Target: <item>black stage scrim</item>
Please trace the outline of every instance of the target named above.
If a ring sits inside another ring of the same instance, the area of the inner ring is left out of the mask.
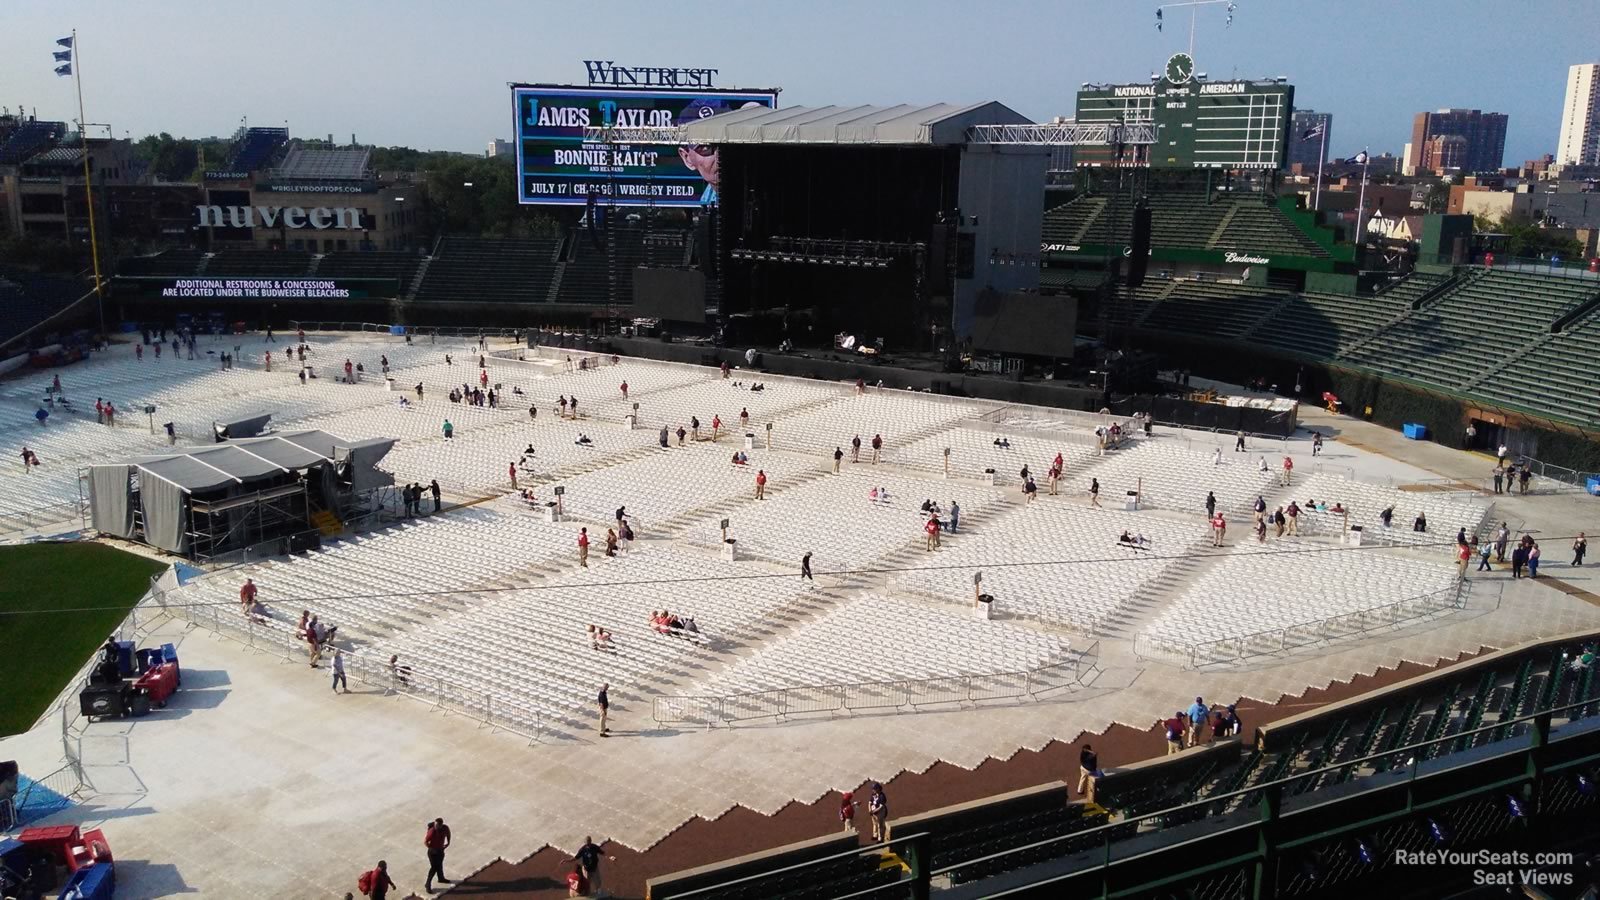
[[[972,344],[978,349],[1002,353],[1066,358],[1073,355],[1073,339],[1076,332],[1077,302],[1075,298],[1019,292],[1004,293],[988,291],[978,295]]]
[[[658,268],[642,266],[635,268],[633,275],[633,315],[637,317],[654,318],[676,322],[701,323],[706,322],[706,275],[701,271],[682,268]]]

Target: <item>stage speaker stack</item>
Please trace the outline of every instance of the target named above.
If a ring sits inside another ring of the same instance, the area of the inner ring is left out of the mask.
[[[1138,288],[1143,284],[1148,266],[1152,227],[1152,211],[1141,203],[1133,212],[1132,225],[1131,252],[1128,264],[1126,283],[1130,288]]]
[[[123,717],[128,711],[125,688],[121,683],[113,685],[103,684],[93,684],[80,691],[80,711],[83,715],[91,717]]]

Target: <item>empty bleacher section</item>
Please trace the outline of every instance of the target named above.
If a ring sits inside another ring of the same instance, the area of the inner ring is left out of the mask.
[[[0,165],[16,165],[26,161],[33,155],[65,136],[67,129],[66,123],[58,122],[30,120],[19,125],[0,142]]]
[[[1409,313],[1412,300],[1441,281],[1441,277],[1419,275],[1404,280],[1390,290],[1376,295],[1303,292],[1286,296],[1276,310],[1257,323],[1249,333],[1251,341],[1316,359],[1333,358],[1402,315]]]
[[[1143,327],[1228,339],[1238,339],[1286,300],[1286,295],[1246,286],[1186,280],[1174,282],[1170,290],[1142,322]]]
[[[171,249],[156,254],[147,256],[126,257],[118,261],[117,273],[126,276],[187,276],[196,274],[206,256],[203,250]]]
[[[288,133],[286,128],[259,128],[253,127],[236,131],[227,164],[220,170],[232,173],[247,173],[256,171],[269,162],[278,151],[288,140]]]
[[[603,304],[609,301],[611,261],[608,257],[608,249],[597,245],[586,230],[579,228],[569,232],[570,256],[563,273],[557,301],[562,303],[585,304]],[[663,235],[651,234],[652,243],[646,244],[646,230],[639,223],[629,223],[625,226],[614,228],[609,236],[614,243],[609,252],[615,256],[616,298],[617,304],[632,304],[632,273],[635,267],[652,263],[659,265],[682,265],[684,248],[680,241],[675,247],[662,241]],[[599,241],[604,242],[607,238],[602,234]]]
[[[423,303],[546,303],[557,267],[561,241],[555,238],[538,238],[523,240],[457,237],[446,237],[439,244],[416,291],[415,302]]]
[[[1245,250],[1258,253],[1277,253],[1301,256],[1324,257],[1329,255],[1325,249],[1299,229],[1297,225],[1275,207],[1247,200],[1234,203],[1231,214],[1208,246],[1217,249]]]
[[[1563,331],[1526,352],[1516,354],[1503,366],[1473,386],[1470,393],[1495,402],[1552,411],[1572,421],[1587,422],[1600,418],[1600,380],[1596,374],[1600,351],[1600,312],[1590,312]]]
[[[55,315],[85,295],[91,288],[64,277],[41,275],[17,269],[0,268],[0,343],[11,340]]]
[[[402,295],[410,288],[423,258],[419,254],[399,251],[371,251],[367,252],[335,252],[324,255],[316,265],[316,275],[320,278],[394,278]]]
[[[303,251],[279,250],[234,249],[217,252],[210,259],[205,269],[207,276],[305,276],[311,267],[311,254]]]
[[[1460,389],[1516,354],[1528,344],[1547,334],[1555,319],[1596,294],[1596,284],[1584,280],[1490,271],[1476,274],[1345,355],[1344,360],[1381,373]]]

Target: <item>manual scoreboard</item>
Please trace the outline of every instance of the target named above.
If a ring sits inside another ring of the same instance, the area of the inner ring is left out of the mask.
[[[1293,86],[1278,80],[1211,81],[1196,77],[1189,57],[1181,52],[1170,58],[1164,72],[1147,84],[1089,86],[1077,93],[1077,122],[1150,121],[1156,126],[1155,144],[1079,148],[1075,150],[1075,163],[1080,166],[1148,166],[1158,168],[1274,169],[1282,168],[1293,106]]]

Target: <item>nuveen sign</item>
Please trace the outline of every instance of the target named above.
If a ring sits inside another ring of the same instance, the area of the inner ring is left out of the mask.
[[[238,228],[252,228],[256,227],[301,229],[308,226],[320,230],[332,228],[358,230],[362,228],[360,209],[345,207],[315,207],[308,210],[302,207],[234,206],[202,205],[197,207],[199,227]]]

